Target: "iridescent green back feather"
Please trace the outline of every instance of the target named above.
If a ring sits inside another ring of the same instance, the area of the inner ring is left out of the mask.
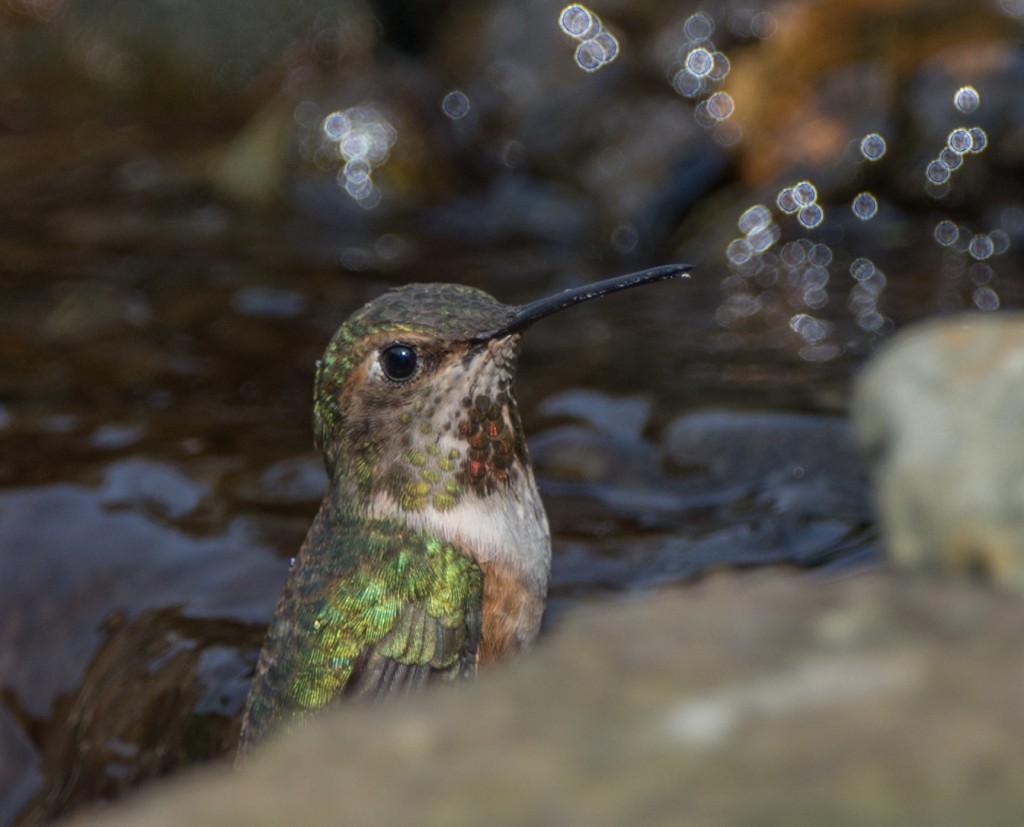
[[[307,554],[301,554],[286,586],[266,640],[247,707],[241,745],[243,751],[270,728],[276,729],[323,707],[342,696],[381,698],[436,680],[450,680],[475,674],[475,656],[480,634],[483,581],[479,567],[465,552],[439,539],[406,531],[396,522],[347,523],[326,505],[318,516],[302,551],[314,544],[317,550],[316,566],[306,564]]]

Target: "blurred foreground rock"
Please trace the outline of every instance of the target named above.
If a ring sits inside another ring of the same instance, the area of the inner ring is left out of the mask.
[[[1001,584],[1024,591],[1024,319],[1020,314],[986,315],[978,313],[932,321],[900,335],[867,367],[857,386],[854,403],[855,424],[862,442],[873,457],[878,509],[888,551],[898,564],[920,570],[955,570],[985,574]]]
[[[173,781],[78,824],[128,825],[431,824],[916,824],[1014,823],[1024,806],[1024,707],[1019,703],[1024,676],[1024,609],[1007,595],[962,582],[922,585],[878,574],[826,583],[803,577],[758,574],[713,578],[697,588],[581,610],[545,639],[538,649],[479,682],[381,708],[347,708],[270,746],[239,773],[222,766]]]

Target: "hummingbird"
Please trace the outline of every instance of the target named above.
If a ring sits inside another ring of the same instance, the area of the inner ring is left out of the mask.
[[[292,567],[266,636],[243,714],[238,756],[264,737],[343,699],[380,700],[431,684],[473,678],[480,669],[529,646],[538,635],[547,594],[551,554],[549,526],[531,466],[513,390],[522,332],[537,320],[581,302],[632,287],[687,275],[689,265],[667,265],[574,288],[519,306],[507,306],[479,289],[455,284],[412,284],[386,292],[356,311],[335,333],[315,371],[314,438],[329,475],[328,489]]]

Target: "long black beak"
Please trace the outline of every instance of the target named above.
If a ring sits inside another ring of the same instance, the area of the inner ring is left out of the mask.
[[[552,296],[514,308],[509,320],[498,328],[476,335],[471,341],[476,344],[515,333],[544,317],[579,303],[626,289],[658,281],[679,277],[686,277],[693,265],[681,264],[670,264],[565,290]]]

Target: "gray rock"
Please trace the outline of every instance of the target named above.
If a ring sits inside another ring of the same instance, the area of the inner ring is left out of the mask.
[[[1016,590],[1024,590],[1024,320],[1019,314],[992,316],[975,313],[928,322],[899,335],[869,365],[856,384],[853,412],[858,437],[872,458],[879,513],[889,553],[898,564],[916,570],[981,572]]]
[[[1016,599],[964,583],[919,584],[875,574],[816,586],[794,576],[719,576],[695,590],[665,592],[652,598],[579,610],[535,650],[473,684],[451,687],[383,707],[348,706],[269,745],[238,773],[225,766],[197,772],[79,821],[85,825],[152,827],[160,825],[495,824],[892,824],[1015,823],[1024,805],[1023,709],[1019,703],[1024,613]]]

